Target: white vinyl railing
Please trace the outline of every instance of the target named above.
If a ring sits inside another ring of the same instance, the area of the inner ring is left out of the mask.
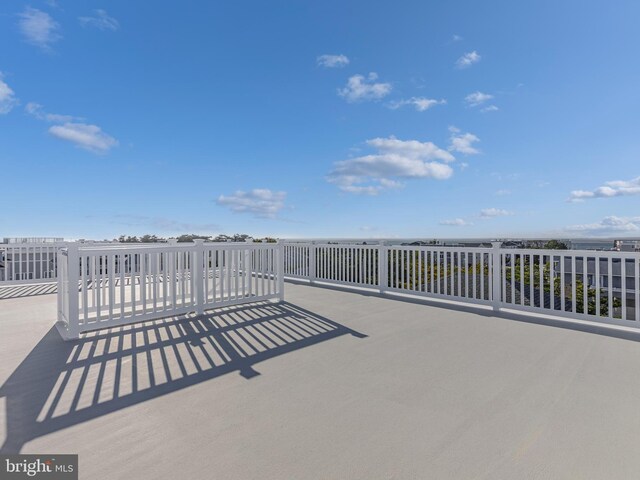
[[[189,313],[201,314],[206,310],[224,306],[272,299],[283,300],[283,277],[282,244],[242,243],[206,243],[197,241],[190,243],[137,246],[112,245],[90,246],[70,244],[58,252],[58,327],[65,338],[77,338],[81,332],[142,321]]]
[[[501,242],[493,242],[493,248],[397,245],[365,245],[297,242],[284,244],[284,270],[287,277],[360,288],[376,289],[380,292],[429,297],[491,306],[495,309],[519,310],[584,320],[603,322],[640,328],[640,253],[605,251],[517,249],[501,248]]]
[[[61,242],[30,242],[28,243],[16,243],[0,244],[0,285],[55,282],[57,277],[57,252],[68,244]]]
[[[53,283],[57,282],[58,263],[57,259],[59,251],[75,242],[38,242],[24,241],[26,242],[0,244],[0,286],[22,284],[47,283]],[[96,247],[103,246],[107,248],[117,248],[124,249],[134,247],[138,248],[157,247],[159,243],[138,243],[134,244],[126,243],[96,242],[80,242],[79,246],[90,247]]]

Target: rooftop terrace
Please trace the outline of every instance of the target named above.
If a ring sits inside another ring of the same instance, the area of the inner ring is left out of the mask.
[[[371,479],[386,478],[633,478],[640,469],[635,447],[640,431],[638,366],[640,362],[640,332],[635,330],[495,312],[491,310],[385,297],[373,292],[348,292],[332,287],[286,283],[285,303],[260,303],[225,307],[197,316],[156,320],[82,334],[79,341],[63,342],[53,325],[57,317],[55,287],[9,286],[0,291],[0,429],[2,453],[79,453],[81,478],[226,478],[230,479],[347,478]]]

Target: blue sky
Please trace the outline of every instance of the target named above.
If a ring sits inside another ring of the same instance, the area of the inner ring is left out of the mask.
[[[585,1],[401,2],[230,2],[160,1],[133,7],[131,1],[5,1],[0,8],[0,163],[2,178],[0,236],[63,236],[69,238],[110,238],[122,234],[236,233],[296,237],[355,237],[640,236],[640,63],[638,59],[640,4],[632,1],[606,2]]]

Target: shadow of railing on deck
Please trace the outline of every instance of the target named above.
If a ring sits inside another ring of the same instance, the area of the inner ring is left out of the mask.
[[[89,333],[75,342],[63,342],[53,326],[0,388],[0,396],[5,398],[7,436],[0,453],[18,453],[26,442],[42,436],[156,397],[235,371],[247,379],[259,375],[252,365],[270,358],[347,334],[362,338],[367,336],[290,303],[263,303],[225,308],[197,317],[164,319]]]
[[[8,286],[0,286],[0,300],[3,299],[17,298],[44,295],[57,293],[57,283],[49,283],[45,284],[12,285]]]
[[[529,313],[513,311],[493,311],[490,306],[476,306],[471,304],[457,303],[452,303],[447,300],[457,300],[438,297],[402,296],[392,293],[386,293],[382,294],[372,289],[364,290],[358,290],[349,286],[314,283],[312,287],[358,295],[365,297],[372,297],[420,305],[428,305],[433,307],[467,313],[479,316],[497,318],[541,325],[561,329],[578,331],[608,337],[640,342],[640,327],[635,328],[635,321],[630,321],[628,326],[633,328],[621,330],[615,325],[609,325],[605,323],[575,321],[570,319],[548,317],[543,315],[553,315],[553,311],[545,312],[533,312]],[[303,280],[287,278],[288,283],[305,286],[310,284]],[[559,305],[560,300],[556,300],[556,305]],[[448,302],[443,304],[442,299]],[[550,302],[546,301],[547,307]]]

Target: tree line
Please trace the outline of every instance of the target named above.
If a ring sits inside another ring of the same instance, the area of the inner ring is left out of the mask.
[[[258,238],[254,238],[246,234],[241,234],[227,235],[223,234],[215,236],[191,234],[185,234],[171,238],[166,238],[155,235],[146,234],[139,237],[138,236],[122,235],[113,240],[122,243],[167,243],[169,240],[174,239],[179,243],[192,242],[195,240],[200,239],[211,242],[243,242],[250,240],[255,243],[276,243],[276,239],[271,237]]]

